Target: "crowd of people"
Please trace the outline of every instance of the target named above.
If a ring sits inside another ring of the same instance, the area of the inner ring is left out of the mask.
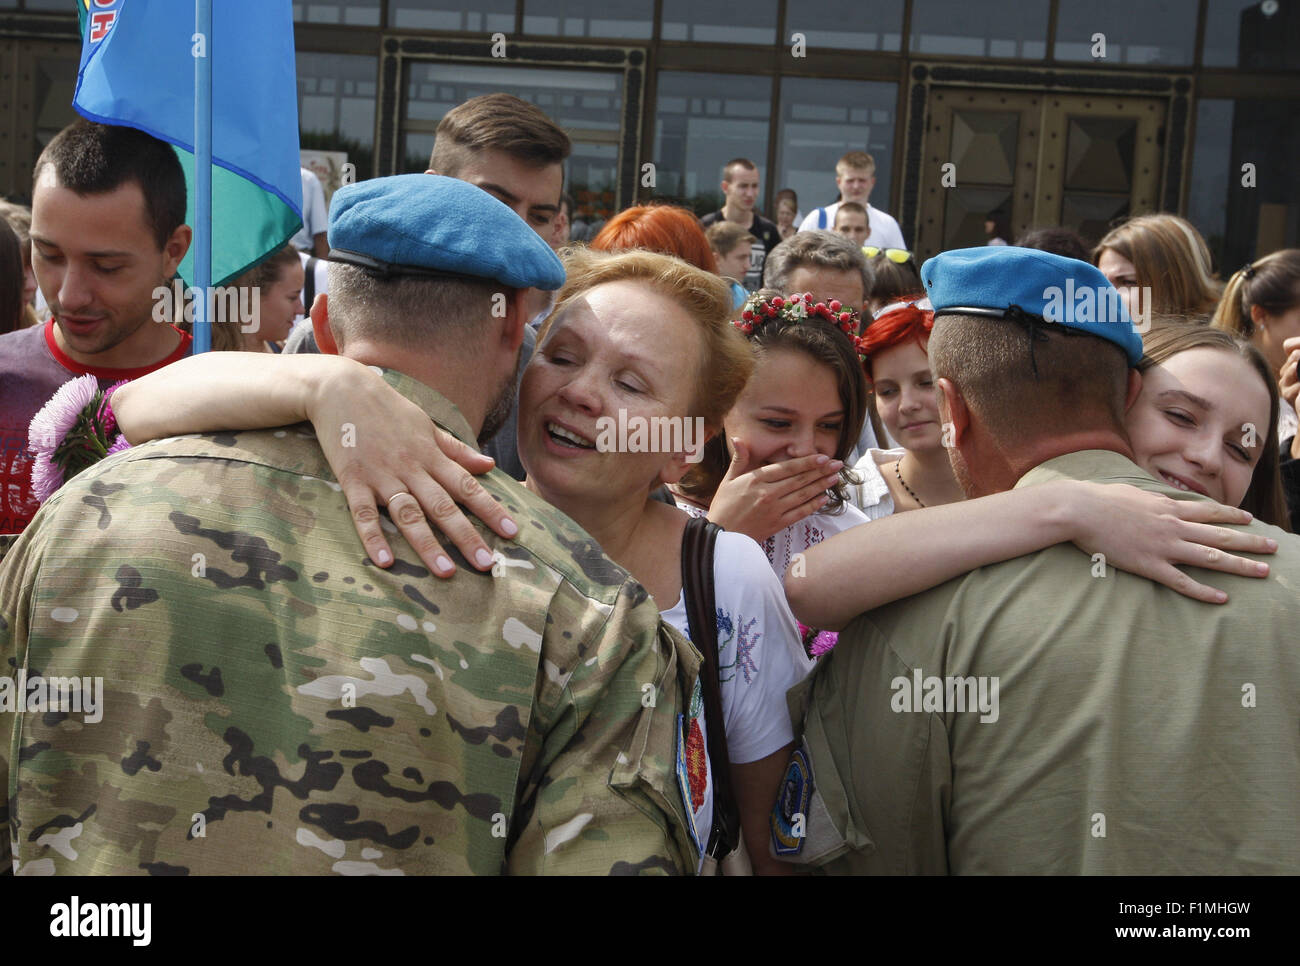
[[[942,252],[919,266],[893,217],[870,204],[875,161],[853,150],[834,163],[838,201],[805,214],[787,188],[764,218],[757,164],[737,157],[721,169],[722,208],[703,217],[674,204],[634,204],[574,244],[574,201],[563,190],[569,138],[537,108],[503,93],[461,103],[441,121],[426,173],[369,179],[334,192],[325,237],[314,222],[230,285],[256,294],[256,324],[214,325],[215,352],[193,355],[181,304],[159,324],[154,290],[170,285],[189,244],[182,171],[171,148],[138,131],[79,121],[53,138],[35,165],[31,211],[8,205],[0,235],[0,645],[0,778],[8,792],[0,864],[19,873],[1011,873],[1300,872],[1300,658],[1290,635],[1300,527],[1300,249],[1267,253],[1220,283],[1196,228],[1170,213],[1131,217],[1094,245],[1064,227],[1041,227],[1009,243],[1006,220],[990,217],[988,245]],[[120,436],[105,458],[65,479],[57,469],[87,426]],[[1059,306],[1061,290],[1120,305],[1115,319]],[[32,681],[65,681],[62,706]]]

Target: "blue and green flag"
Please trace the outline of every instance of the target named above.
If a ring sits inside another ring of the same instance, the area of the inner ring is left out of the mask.
[[[220,285],[252,266],[289,240],[301,226],[301,195],[294,39],[291,0],[221,0],[213,5],[212,36],[204,38],[195,32],[195,5],[184,0],[76,0],[82,27],[83,48],[73,106],[83,116],[95,122],[134,127],[174,145],[187,173],[187,223],[195,226],[195,57],[212,57],[211,284]],[[193,248],[179,268],[183,278],[194,283]]]

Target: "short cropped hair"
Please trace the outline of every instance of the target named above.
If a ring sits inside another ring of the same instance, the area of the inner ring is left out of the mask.
[[[542,346],[554,321],[576,300],[596,286],[617,281],[638,281],[673,301],[687,313],[700,331],[702,347],[698,360],[696,393],[690,416],[700,416],[709,430],[720,429],[724,415],[731,409],[754,368],[755,361],[747,341],[731,323],[733,302],[730,286],[717,276],[674,257],[650,251],[606,251],[572,246],[560,252],[566,268],[566,281],[558,294],[555,308],[538,332],[537,345]]]
[[[718,221],[705,230],[705,234],[713,251],[725,256],[729,254],[739,245],[744,244],[752,247],[758,240],[748,230],[741,226],[728,221]]]
[[[859,245],[843,236],[827,230],[811,230],[797,233],[778,244],[769,252],[765,263],[763,283],[765,287],[775,289],[789,295],[789,278],[801,266],[841,270],[857,270],[862,277],[864,300],[872,290],[872,276],[865,257]]]
[[[749,171],[756,171],[757,167],[754,162],[746,158],[738,157],[729,161],[724,165],[722,175],[724,181],[731,182],[736,175],[738,169]]]
[[[856,202],[847,201],[840,204],[836,212],[835,223],[838,223],[839,214],[844,212],[861,214],[863,217],[867,217],[867,211],[864,206]]]
[[[341,351],[351,341],[362,338],[387,345],[425,353],[438,346],[450,348],[470,346],[486,331],[483,324],[491,315],[493,294],[513,291],[493,280],[472,278],[433,279],[407,276],[386,279],[357,266],[339,262],[328,262],[328,316],[330,328]]]
[[[146,225],[150,228],[161,251],[175,230],[185,223],[187,194],[184,173],[174,149],[164,142],[133,128],[101,124],[79,119],[56,135],[41,153],[34,168],[33,188],[47,166],[54,168],[59,185],[81,195],[94,195],[112,192],[127,182],[136,182],[144,196]]]
[[[850,151],[843,155],[836,164],[836,174],[841,174],[846,170],[865,170],[870,174],[875,174],[876,164],[873,157],[864,151]]]
[[[526,165],[541,167],[561,163],[569,157],[571,150],[570,137],[536,106],[507,93],[493,93],[469,99],[447,113],[437,127],[429,167],[444,176],[456,177],[473,154],[490,149],[500,150]]]
[[[1090,335],[1066,333],[1051,325],[1037,327],[1044,337],[1035,339],[1025,327],[1007,320],[955,314],[940,314],[935,318],[928,349],[934,379],[947,378],[958,388],[973,414],[994,438],[1008,445],[1090,429],[1112,430],[1127,438],[1124,421],[1129,368],[1125,354],[1116,344]]]

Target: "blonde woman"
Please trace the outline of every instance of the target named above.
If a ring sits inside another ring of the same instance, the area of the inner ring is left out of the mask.
[[[1139,321],[1149,321],[1152,316],[1207,316],[1214,311],[1223,286],[1214,275],[1209,251],[1202,237],[1190,223],[1175,215],[1161,213],[1135,217],[1109,232],[1093,251],[1093,263],[1119,291],[1132,317]]]

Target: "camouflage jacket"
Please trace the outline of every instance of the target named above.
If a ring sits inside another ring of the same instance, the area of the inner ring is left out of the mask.
[[[479,478],[521,526],[516,541],[504,541],[477,524],[498,560],[494,576],[474,571],[446,544],[461,569],[448,581],[431,576],[388,520],[383,520],[397,559],[387,571],[368,562],[343,496],[308,426],[157,440],[108,459],[71,480],[41,509],[0,569],[0,727],[0,870],[29,874],[151,874],[692,873],[697,864],[675,768],[683,694],[695,686],[700,657],[679,633],[662,624],[652,598],[572,521],[499,471]],[[469,425],[446,399],[404,375],[388,371],[386,379],[445,428],[472,444]]]

